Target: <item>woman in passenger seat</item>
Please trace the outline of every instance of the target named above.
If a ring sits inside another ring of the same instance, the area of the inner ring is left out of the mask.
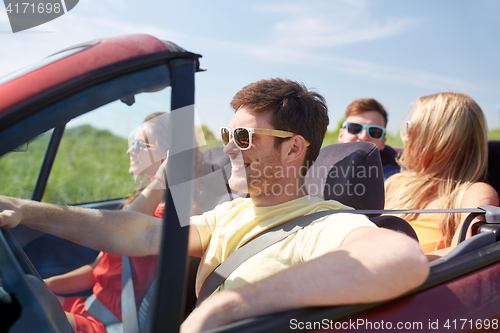
[[[165,184],[164,168],[166,163],[162,164],[166,157],[166,153],[169,149],[165,134],[168,130],[169,114],[161,112],[148,115],[130,141],[127,153],[130,157],[129,173],[135,177],[138,186],[125,202],[121,208],[147,214],[162,218],[164,211],[164,205],[163,201]],[[93,263],[79,268],[74,271],[45,279],[47,285],[55,294],[69,294],[87,290],[91,288],[98,301],[103,305],[115,316],[117,320],[122,321],[121,312],[121,289],[122,257],[101,252]],[[76,332],[90,332],[105,333],[106,329],[103,323],[85,305],[86,297],[59,297],[69,320]],[[130,258],[136,305],[138,310],[141,302],[155,278],[155,273],[158,259],[155,255],[136,258]],[[202,172],[203,163],[201,153],[197,149],[197,173]],[[201,183],[196,183],[197,194],[202,192]],[[193,213],[199,214],[199,209],[194,204]]]
[[[386,182],[386,202],[385,209],[423,209],[474,208],[483,205],[491,205],[498,206],[499,200],[496,191],[489,185],[483,182],[487,171],[487,147],[488,131],[484,114],[478,104],[468,95],[457,93],[445,92],[418,98],[403,121],[401,132],[404,144],[404,150],[399,160],[403,172],[392,176]],[[455,246],[458,239],[456,232],[468,214],[405,214],[399,215],[409,222],[417,233],[422,249],[426,253],[447,248],[446,250],[434,252],[437,256],[443,255],[449,251],[450,246]]]

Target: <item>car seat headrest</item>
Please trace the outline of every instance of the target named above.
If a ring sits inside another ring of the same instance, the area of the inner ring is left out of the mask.
[[[383,166],[386,165],[398,165],[396,161],[396,159],[398,156],[398,152],[393,148],[387,145],[386,144],[384,148],[380,153],[381,161]]]
[[[331,145],[322,148],[318,157],[308,171],[305,180],[305,185],[310,195],[319,197],[328,200],[336,200],[345,205],[350,206],[356,209],[384,209],[385,196],[383,172],[379,150],[372,142],[352,142]]]

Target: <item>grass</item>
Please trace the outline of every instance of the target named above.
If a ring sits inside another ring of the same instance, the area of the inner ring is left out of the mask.
[[[36,182],[43,158],[49,139],[49,135],[43,135],[29,143],[28,152],[12,152],[5,155],[0,159],[0,184],[1,194],[21,198],[31,198]]]
[[[488,134],[488,139],[491,140],[500,140],[500,129],[493,129],[495,130],[490,130]]]
[[[87,125],[66,130],[60,145],[48,182],[43,201],[59,204],[71,204],[106,200],[124,197],[134,189],[135,184],[132,176],[128,174],[129,159],[126,153],[127,145],[127,140],[116,136],[105,130],[97,130]],[[49,139],[49,134],[43,134],[29,143],[28,152],[21,153],[17,152],[7,154],[0,159],[0,171],[2,176],[0,182],[1,194],[23,198],[31,198]]]

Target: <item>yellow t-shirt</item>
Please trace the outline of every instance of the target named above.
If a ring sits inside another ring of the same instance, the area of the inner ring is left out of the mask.
[[[241,198],[221,204],[213,210],[192,218],[192,222],[196,225],[200,236],[204,255],[199,266],[196,284],[196,293],[198,294],[203,283],[209,274],[224,260],[232,253],[254,236],[270,228],[295,218],[319,211],[330,210],[353,209],[334,200],[326,201],[319,198],[310,196],[305,196],[279,205],[267,207],[254,207],[250,198]],[[340,213],[330,215],[316,220],[306,227],[261,251],[235,269],[218,290],[231,289],[249,283],[257,281],[287,268],[320,256],[341,245],[346,236],[352,231],[360,227],[376,227],[366,216],[357,214]]]

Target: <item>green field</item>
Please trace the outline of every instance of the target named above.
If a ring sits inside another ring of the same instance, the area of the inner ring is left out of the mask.
[[[124,197],[134,189],[135,185],[133,178],[128,172],[129,158],[126,153],[127,147],[127,140],[116,136],[107,131],[95,129],[89,126],[81,126],[66,130],[64,135],[53,166],[44,196],[42,201],[60,204],[68,204],[90,202]],[[29,142],[28,152],[12,152],[0,158],[0,188],[1,194],[23,198],[31,198],[51,134],[45,134]]]
[[[500,140],[500,129],[493,129],[495,130],[490,130],[488,136],[489,140]]]

